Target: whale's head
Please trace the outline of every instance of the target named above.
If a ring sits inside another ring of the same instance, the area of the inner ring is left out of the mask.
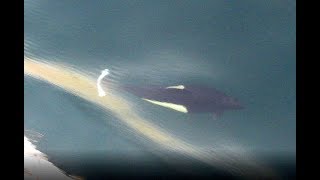
[[[229,109],[243,109],[244,107],[240,101],[236,98],[227,96],[226,98],[225,96],[222,100],[222,102],[223,106],[228,108]]]

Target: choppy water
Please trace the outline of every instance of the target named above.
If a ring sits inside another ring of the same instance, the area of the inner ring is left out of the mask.
[[[84,1],[55,1],[25,0],[25,57],[38,58],[48,61],[68,64],[74,68],[98,77],[102,69],[110,68],[110,82],[117,84],[134,83],[141,86],[153,84],[162,85],[191,84],[203,84],[214,87],[239,99],[246,108],[240,111],[228,111],[218,120],[214,120],[211,114],[185,115],[141,102],[137,98],[129,97],[136,105],[135,110],[154,123],[199,148],[215,148],[218,152],[227,150],[234,151],[244,151],[260,161],[278,169],[277,164],[287,161],[294,162],[289,165],[295,167],[296,139],[296,130],[295,69],[296,63],[295,48],[296,44],[295,1],[246,1],[236,2],[214,1]],[[111,112],[107,112],[79,98],[51,85],[25,77],[25,128],[36,131],[44,135],[38,144],[39,148],[61,166],[76,171],[74,164],[81,164],[81,159],[86,159],[85,154],[98,154],[103,153],[111,157],[125,157],[134,163],[142,161],[150,165],[163,164],[162,169],[166,162],[154,153],[155,145],[142,142],[119,123]],[[69,158],[71,163],[65,162],[65,156],[70,153]]]

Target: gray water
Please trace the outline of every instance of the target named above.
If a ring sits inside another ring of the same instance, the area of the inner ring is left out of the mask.
[[[291,0],[279,1],[222,1],[218,0],[162,1],[151,0],[140,1],[110,0],[106,1],[90,0],[53,1],[25,0],[24,16],[25,28],[25,57],[39,58],[54,62],[64,62],[98,77],[101,70],[107,68],[111,70],[110,81],[121,84],[132,83],[141,86],[153,84],[159,85],[202,84],[216,88],[240,100],[246,108],[239,111],[227,111],[218,121],[208,114],[185,115],[160,107],[138,102],[137,110],[151,121],[196,146],[204,148],[210,147],[223,148],[227,146],[236,151],[236,147],[240,147],[253,156],[270,161],[278,161],[277,157],[289,157],[295,161],[296,145],[296,75],[295,71],[296,63],[295,49],[296,45],[296,2]],[[72,153],[74,159],[80,158],[82,153],[102,152],[111,156],[128,157],[145,161],[158,158],[149,151],[150,145],[141,143],[136,137],[125,131],[110,112],[106,112],[85,101],[51,85],[25,77],[25,128],[45,135],[38,143],[39,148],[60,163],[64,157],[60,154]]]

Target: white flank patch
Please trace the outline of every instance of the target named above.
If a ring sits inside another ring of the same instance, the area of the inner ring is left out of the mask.
[[[188,111],[186,107],[185,106],[171,103],[157,101],[141,98],[144,100],[154,104],[162,106],[168,108],[181,112],[186,113],[188,113]]]
[[[184,89],[186,88],[182,85],[178,85],[176,86],[170,86],[165,88],[167,89],[171,88],[174,89]]]
[[[55,166],[50,162],[48,160],[45,154],[36,149],[36,146],[30,142],[30,141],[25,135],[24,138],[24,179],[46,179],[50,178],[51,179],[64,179],[68,180],[72,179],[72,178],[63,173],[64,172]]]
[[[105,96],[106,94],[104,90],[103,89],[100,84],[102,79],[106,76],[109,75],[109,71],[110,70],[106,69],[102,71],[100,76],[98,77],[97,82],[98,95],[101,97]]]

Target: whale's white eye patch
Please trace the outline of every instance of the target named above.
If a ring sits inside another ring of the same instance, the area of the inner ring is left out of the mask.
[[[175,86],[171,86],[165,88],[167,89],[171,89],[169,88],[176,89],[184,89],[186,88],[182,85],[179,85]]]
[[[157,101],[147,99],[143,98],[142,99],[144,100],[154,104],[162,106],[168,108],[184,113],[188,113],[188,111],[186,107],[182,105],[170,103]]]

